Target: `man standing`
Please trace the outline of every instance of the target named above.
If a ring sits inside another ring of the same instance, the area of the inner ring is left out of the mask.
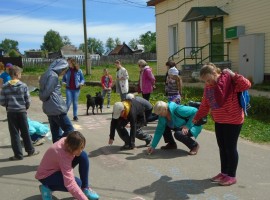
[[[128,81],[129,77],[127,70],[122,66],[120,61],[118,60],[116,60],[115,63],[117,69],[116,76],[116,92],[120,94],[121,101],[125,100],[129,89],[129,85]]]

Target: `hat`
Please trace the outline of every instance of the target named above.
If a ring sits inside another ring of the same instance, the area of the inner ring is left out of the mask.
[[[4,66],[7,68],[10,68],[14,66],[10,63],[8,63]]]
[[[179,75],[179,72],[176,67],[173,67],[169,69],[168,72],[169,75]]]
[[[120,117],[121,113],[124,109],[124,104],[121,102],[116,102],[113,107],[113,114],[112,118],[114,119],[118,119]]]

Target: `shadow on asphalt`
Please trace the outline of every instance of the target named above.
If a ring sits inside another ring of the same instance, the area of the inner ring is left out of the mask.
[[[37,195],[23,199],[24,200],[40,200],[41,199],[41,195]],[[69,197],[67,198],[60,198],[62,199],[61,200],[68,200],[73,200],[75,198]],[[57,197],[53,196],[53,200],[60,200]]]
[[[143,150],[143,152],[136,155],[130,156],[125,158],[128,160],[146,159],[170,159],[180,157],[188,156],[188,152],[180,149],[170,150],[164,150],[156,149],[153,154],[149,155],[147,152],[147,150]]]
[[[126,151],[120,151],[120,146],[115,146],[111,145],[109,146],[104,146],[90,152],[89,152],[88,156],[91,158],[92,157],[97,157],[101,155],[120,154],[131,155],[133,155],[133,154],[131,151],[129,154],[128,150]]]
[[[192,198],[188,195],[195,195],[203,197],[205,199],[216,199],[215,196],[209,195],[204,191],[208,189],[219,185],[215,183],[210,183],[212,182],[208,179],[198,180],[187,179],[183,180],[171,181],[172,179],[171,177],[165,176],[161,176],[160,179],[154,182],[150,185],[134,190],[134,193],[141,195],[145,195],[151,193],[155,193],[155,198],[154,196],[153,200],[162,200],[166,199],[175,200],[181,200],[188,199]]]
[[[2,176],[11,175],[22,174],[35,171],[37,170],[38,165],[33,166],[25,165],[14,165],[16,166],[12,166],[2,167],[0,169],[0,177]],[[13,162],[15,161],[11,161],[9,162]]]

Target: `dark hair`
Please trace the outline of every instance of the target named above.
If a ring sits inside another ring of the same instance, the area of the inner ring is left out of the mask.
[[[170,60],[166,62],[166,67],[167,65],[170,69],[171,68],[175,66],[176,68],[176,63],[174,61]]]
[[[68,149],[71,153],[78,149],[82,147],[84,148],[86,144],[86,140],[84,136],[78,131],[74,131],[70,133],[69,133],[65,141],[65,143],[68,148]]]
[[[117,64],[121,64],[121,61],[120,60],[116,60],[115,63]]]

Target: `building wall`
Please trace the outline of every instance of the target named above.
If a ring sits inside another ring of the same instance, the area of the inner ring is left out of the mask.
[[[270,75],[270,26],[268,25],[270,21],[270,14],[268,13],[270,8],[270,0],[264,0],[256,1],[254,0],[167,0],[156,5],[156,23],[157,45],[157,56],[158,74],[164,74],[166,70],[165,64],[169,56],[169,38],[168,27],[175,24],[178,24],[178,37],[179,49],[185,47],[185,41],[186,35],[185,26],[185,22],[181,22],[184,17],[190,9],[191,7],[208,6],[217,6],[229,14],[228,16],[224,16],[223,23],[224,21],[224,36],[225,38],[225,28],[236,26],[245,26],[245,35],[256,33],[265,33],[265,66],[264,73]],[[198,45],[202,46],[210,42],[210,20],[208,19],[205,21],[198,21]],[[230,42],[230,59],[232,62],[232,68],[237,71],[239,66],[239,51],[238,47],[239,43],[239,39],[227,40],[224,38],[224,42]],[[177,56],[175,58],[177,61]]]

